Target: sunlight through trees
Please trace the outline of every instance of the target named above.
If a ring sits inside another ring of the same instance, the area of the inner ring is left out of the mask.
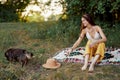
[[[60,17],[58,16],[63,13],[63,11],[62,13],[63,9],[62,4],[60,4],[59,0],[36,0],[38,1],[32,0],[27,7],[26,7],[24,12],[23,12],[21,17],[24,19],[27,19],[29,21],[48,21],[49,19],[52,20],[56,20]]]

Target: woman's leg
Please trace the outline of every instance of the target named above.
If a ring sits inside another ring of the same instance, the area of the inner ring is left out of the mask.
[[[98,59],[99,59],[100,55],[96,55],[92,61],[91,63],[88,71],[90,72],[94,70],[94,66]]]
[[[82,70],[86,70],[86,69],[88,65],[89,54],[88,56],[88,54],[86,55],[85,56],[84,66],[80,69]]]

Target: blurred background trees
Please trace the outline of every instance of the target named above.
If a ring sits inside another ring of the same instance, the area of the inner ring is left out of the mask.
[[[107,22],[111,24],[116,24],[114,23],[120,22],[120,0],[65,0],[66,5],[67,3],[66,8],[66,15],[73,20],[77,19],[76,22],[79,18],[80,20],[81,15],[85,14],[83,13],[88,13],[92,15],[93,18],[101,21]]]
[[[12,22],[10,21],[14,22],[15,20],[15,22],[20,20],[20,15],[22,11],[23,13],[24,8],[29,4],[29,0],[1,0],[0,3],[0,22]]]
[[[62,14],[62,4],[59,3],[59,0],[0,0],[0,22],[7,22],[22,21],[24,22],[29,21],[27,22],[31,21],[29,22],[33,21],[37,22],[42,21],[55,20],[59,20],[57,19],[61,16],[58,15]]]
[[[78,24],[80,20],[80,18],[84,13],[88,13],[92,15],[92,17],[98,21],[102,21],[112,24],[110,25],[114,25],[116,23],[120,22],[120,0],[90,0],[1,0],[0,3],[0,22],[5,22],[24,21],[28,21],[28,19],[33,19],[36,20],[38,19],[38,21],[57,20],[59,19],[64,20],[72,20],[76,23]],[[30,7],[31,4],[31,10],[30,8],[28,12],[26,9],[26,8]],[[57,11],[55,15],[55,12],[55,11],[59,10],[59,12],[57,15]],[[32,17],[30,16],[32,13]],[[53,2],[53,1],[54,1],[54,5]],[[54,8],[56,7],[57,9]],[[54,12],[49,12],[52,11]],[[36,17],[34,16],[37,15]],[[23,14],[24,12],[24,16]],[[38,7],[35,7],[36,6]],[[29,15],[29,18],[28,17]]]

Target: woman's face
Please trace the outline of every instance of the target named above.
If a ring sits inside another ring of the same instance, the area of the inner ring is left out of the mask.
[[[81,20],[83,25],[86,26],[90,23],[86,20],[86,19],[82,17]]]

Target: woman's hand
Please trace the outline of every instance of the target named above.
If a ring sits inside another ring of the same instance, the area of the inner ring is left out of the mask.
[[[94,47],[97,43],[97,40],[92,40],[92,41],[89,46],[90,46],[90,48]]]
[[[70,48],[69,49],[65,51],[65,55],[68,56],[73,50],[74,49]]]

